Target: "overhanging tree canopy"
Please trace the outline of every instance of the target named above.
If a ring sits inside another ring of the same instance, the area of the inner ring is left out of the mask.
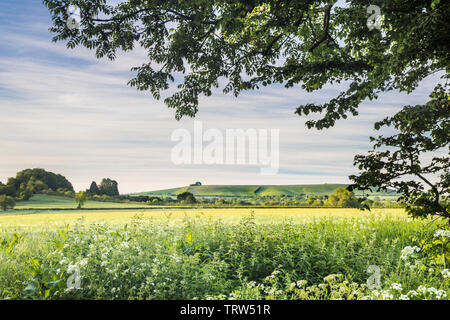
[[[343,8],[337,6],[335,1],[301,0],[285,1],[200,0],[190,1],[166,0],[131,0],[115,6],[105,4],[106,0],[44,0],[52,15],[54,25],[50,30],[56,34],[54,41],[65,40],[70,48],[80,45],[96,51],[97,57],[115,58],[118,50],[129,51],[139,45],[147,50],[149,60],[134,69],[138,75],[128,83],[140,90],[149,90],[158,100],[178,72],[185,75],[178,87],[179,91],[165,100],[168,106],[176,109],[176,117],[194,116],[198,109],[198,97],[203,94],[209,96],[222,78],[226,81],[223,91],[237,95],[244,90],[255,89],[274,83],[281,83],[288,87],[298,85],[309,91],[319,90],[326,84],[348,81],[348,89],[325,104],[306,104],[296,108],[299,115],[324,111],[323,119],[308,122],[309,126],[320,128],[332,126],[337,119],[346,117],[348,113],[356,115],[359,104],[365,99],[375,99],[379,92],[396,89],[410,93],[425,76],[440,70],[448,70],[450,50],[449,19],[450,5],[447,1],[431,0],[348,1]],[[366,23],[370,15],[366,12],[369,4],[379,5],[384,21],[382,30],[369,30]],[[81,13],[81,25],[79,30],[66,28],[68,4],[79,5]]]

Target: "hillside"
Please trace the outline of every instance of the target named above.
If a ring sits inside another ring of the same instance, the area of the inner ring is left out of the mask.
[[[241,197],[264,196],[277,196],[286,195],[290,196],[307,195],[321,196],[331,194],[335,189],[348,186],[345,184],[312,184],[310,185],[214,185],[190,186],[145,192],[137,193],[133,195],[174,196],[186,191],[190,192],[197,197]],[[382,192],[369,194],[372,196],[394,196],[395,192]],[[363,193],[356,191],[357,196]]]

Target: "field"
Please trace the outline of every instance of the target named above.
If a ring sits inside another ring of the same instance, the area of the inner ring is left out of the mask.
[[[77,206],[73,198],[66,197],[62,196],[56,196],[40,194],[32,195],[32,198],[27,201],[21,201],[16,204],[15,209],[29,209],[33,210],[35,209],[39,210],[46,209],[75,209]],[[98,208],[102,209],[117,208],[127,208],[144,207],[148,207],[144,204],[124,203],[105,202],[89,200],[82,206],[85,208]]]
[[[239,197],[262,196],[283,196],[281,195],[296,196],[301,195],[322,196],[331,194],[335,189],[348,187],[344,184],[313,184],[311,185],[265,185],[261,186],[257,185],[214,185],[192,186],[153,191],[138,193],[136,195],[170,196],[174,196],[183,192],[190,192],[197,197]],[[391,197],[395,195],[395,192],[372,192],[371,196],[384,196]],[[360,194],[362,193],[356,190],[355,194]]]
[[[450,282],[444,266],[428,261],[422,251],[414,250],[420,239],[433,239],[438,225],[429,221],[410,220],[401,209],[381,209],[366,213],[353,209],[166,209],[125,209],[119,210],[99,210],[55,211],[36,210],[4,213],[0,214],[0,298],[8,299],[278,299],[448,299],[450,292]],[[367,288],[372,283],[376,288]]]

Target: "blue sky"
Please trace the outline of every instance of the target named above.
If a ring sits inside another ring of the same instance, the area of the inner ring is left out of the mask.
[[[202,120],[205,128],[230,129],[280,129],[280,172],[275,176],[262,176],[258,166],[234,165],[174,165],[171,161],[171,150],[175,144],[170,139],[172,131],[181,127],[193,131],[193,119],[174,120],[174,111],[169,109],[160,101],[156,101],[147,93],[139,92],[125,84],[132,76],[130,68],[146,62],[144,51],[139,49],[122,55],[114,62],[95,59],[94,53],[80,47],[74,50],[66,49],[64,43],[51,43],[50,15],[40,0],[2,0],[0,8],[0,150],[0,181],[4,181],[21,169],[39,167],[65,175],[78,191],[87,188],[92,180],[110,177],[119,181],[120,192],[144,191],[185,185],[199,180],[206,184],[293,184],[316,183],[347,183],[349,174],[355,173],[352,163],[354,155],[370,149],[369,136],[374,134],[372,123],[398,111],[402,105],[421,103],[425,101],[437,77],[426,79],[412,95],[393,93],[381,95],[378,101],[362,104],[359,117],[340,121],[332,129],[320,131],[306,129],[304,124],[307,119],[294,114],[297,105],[307,102],[323,102],[339,93],[345,86],[327,87],[319,92],[307,93],[298,88],[267,87],[260,91],[246,93],[237,98],[217,92],[211,97],[201,99],[197,120]]]

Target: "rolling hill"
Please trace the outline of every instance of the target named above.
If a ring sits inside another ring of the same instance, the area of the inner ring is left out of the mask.
[[[347,184],[313,184],[309,185],[214,185],[190,186],[145,192],[132,194],[136,195],[161,196],[172,197],[184,192],[190,192],[197,197],[241,197],[264,196],[279,196],[284,195],[291,196],[308,195],[321,196],[331,194],[335,189],[340,188],[347,187]],[[393,191],[388,192],[376,192],[369,194],[372,196],[394,196],[397,194]],[[363,193],[356,190],[355,194],[360,195]]]

